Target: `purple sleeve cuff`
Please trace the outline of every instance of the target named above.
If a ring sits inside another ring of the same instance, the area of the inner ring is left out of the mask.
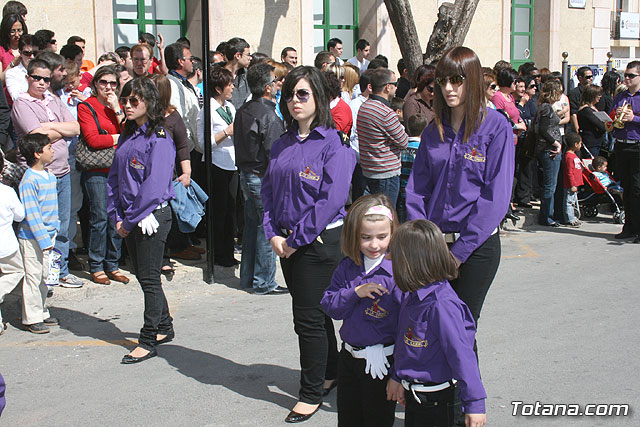
[[[485,404],[485,399],[478,399],[480,400],[466,401],[462,401],[462,411],[466,414],[482,414],[486,413]]]

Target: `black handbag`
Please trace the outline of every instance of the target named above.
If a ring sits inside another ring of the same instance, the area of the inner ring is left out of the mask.
[[[86,141],[82,133],[81,132],[78,142],[75,154],[76,162],[80,170],[102,169],[111,167],[115,153],[115,147],[111,147],[102,149],[96,149],[89,146]],[[89,109],[92,114],[98,129],[99,134],[104,135],[108,135],[107,131],[101,128],[96,112],[90,104],[86,102],[82,102],[78,105],[84,105]]]

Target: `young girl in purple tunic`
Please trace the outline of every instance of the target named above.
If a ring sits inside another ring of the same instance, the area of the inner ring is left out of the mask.
[[[334,319],[343,321],[340,333],[343,343],[338,360],[338,425],[351,427],[364,426],[392,426],[395,419],[395,401],[386,400],[386,381],[388,377],[388,368],[393,361],[392,356],[396,332],[398,314],[402,292],[397,288],[393,279],[391,261],[385,258],[393,230],[398,227],[395,211],[390,199],[385,194],[376,194],[359,198],[351,207],[344,223],[341,241],[342,252],[347,255],[340,263],[334,272],[330,286],[326,289],[321,304],[325,312]]]
[[[390,243],[390,254],[393,261],[393,273],[396,284],[401,291],[406,292],[400,307],[394,353],[394,361],[387,387],[388,398],[405,405],[405,427],[431,426],[436,427],[448,427],[462,424],[455,422],[456,410],[455,406],[460,404],[457,397],[456,382],[467,427],[481,427],[486,423],[485,406],[486,394],[480,378],[477,360],[474,352],[475,324],[471,311],[453,290],[448,280],[454,279],[457,275],[456,263],[445,242],[442,231],[433,223],[427,220],[417,220],[405,223],[397,229]]]

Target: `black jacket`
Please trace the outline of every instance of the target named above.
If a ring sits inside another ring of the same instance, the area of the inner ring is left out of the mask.
[[[239,170],[262,176],[266,171],[270,157],[270,151],[273,144],[284,132],[284,125],[275,112],[275,103],[264,98],[259,98],[242,105],[236,112],[234,123],[234,143],[236,163]]]

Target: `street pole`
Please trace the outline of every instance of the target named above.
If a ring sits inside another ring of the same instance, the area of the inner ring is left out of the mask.
[[[569,80],[570,78],[569,65],[567,60],[568,54],[566,51],[562,53],[563,60],[562,63],[562,80],[564,88],[564,93],[567,94],[569,90]]]
[[[612,58],[613,56],[612,52],[607,52],[607,57],[606,68],[607,72],[612,71],[613,67],[613,63]]]
[[[213,187],[212,167],[211,122],[211,110],[208,84],[209,82],[208,77],[211,64],[209,62],[209,0],[201,0],[202,42],[202,55],[204,71],[203,86],[203,106],[204,122],[203,127],[205,163],[205,171],[209,196],[206,207],[207,249],[206,257],[207,261],[207,267],[204,273],[204,281],[209,284],[214,284],[214,240],[213,236],[214,230],[213,220],[214,210],[214,201],[210,194]]]

